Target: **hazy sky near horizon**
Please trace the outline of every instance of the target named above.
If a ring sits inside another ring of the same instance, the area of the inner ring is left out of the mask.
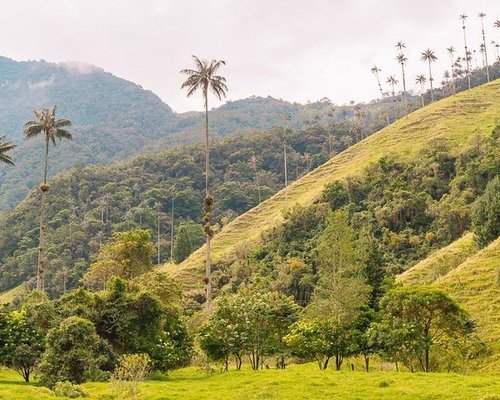
[[[493,21],[500,19],[500,1],[495,0],[263,0],[57,0],[0,0],[0,54],[17,60],[78,61],[94,64],[122,78],[133,81],[154,92],[177,112],[202,109],[201,95],[188,99],[180,88],[183,78],[179,73],[179,69],[192,67],[191,55],[207,58],[223,59],[228,63],[220,72],[227,77],[229,89],[228,100],[235,100],[253,95],[270,96],[303,103],[327,97],[339,104],[351,101],[368,101],[378,96],[378,88],[370,69],[374,64],[380,66],[383,83],[389,74],[394,74],[401,81],[401,70],[395,59],[397,40],[406,42],[408,62],[408,85],[418,91],[414,81],[417,73],[428,74],[427,65],[420,60],[420,52],[427,48],[434,49],[439,59],[433,67],[435,80],[440,82],[444,71],[451,64],[445,48],[452,45],[463,54],[463,38],[459,14],[465,12],[469,17],[467,21],[468,46],[477,50],[477,62],[481,63],[480,44],[482,40],[480,20],[477,15],[480,11],[486,12],[485,27],[490,62],[494,57],[492,39],[500,44],[500,29],[493,27]],[[212,98],[209,105],[214,106],[221,104]]]

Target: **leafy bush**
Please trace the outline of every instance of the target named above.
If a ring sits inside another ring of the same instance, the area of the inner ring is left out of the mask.
[[[117,396],[119,397],[136,399],[138,395],[139,384],[151,373],[151,358],[146,354],[130,354],[121,356],[119,360],[119,363],[112,375],[112,387]]]
[[[73,398],[86,397],[89,395],[81,386],[73,384],[67,380],[63,382],[57,382],[54,388],[54,392],[57,397],[64,397]]]

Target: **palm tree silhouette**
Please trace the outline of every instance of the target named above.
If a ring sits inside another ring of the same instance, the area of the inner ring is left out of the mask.
[[[481,12],[478,15],[481,20],[482,36],[483,42],[483,46],[486,68],[487,78],[487,82],[491,81],[490,80],[489,71],[488,59],[487,54],[486,41],[485,36],[484,25],[483,20],[486,15],[485,13]]]
[[[421,97],[422,107],[424,107],[425,106],[424,97],[425,84],[427,81],[425,75],[421,74],[419,75],[417,75],[415,82],[421,86]]]
[[[0,136],[0,162],[2,162],[7,164],[14,165],[13,161],[11,156],[7,154],[7,153],[17,146],[15,145],[10,142],[5,141],[5,136]]]
[[[431,66],[431,62],[434,62],[438,59],[435,55],[433,50],[429,49],[427,49],[421,53],[421,60],[424,61],[428,62],[429,70],[429,79],[431,90],[431,101],[435,100],[434,99],[433,94],[433,82]]]
[[[375,65],[371,68],[371,72],[376,76],[376,78],[381,96],[382,96],[382,100],[385,98],[384,93],[381,84],[379,76],[379,72],[381,72],[381,70]],[[386,105],[385,107],[387,124],[388,125],[390,124],[389,113]]]
[[[463,13],[459,17],[462,22],[462,26],[464,39],[465,55],[467,70],[466,70],[468,82],[468,86],[469,90],[471,88],[470,79],[470,71],[469,54],[466,37],[466,31],[465,22],[468,16]]]
[[[390,85],[391,85],[392,91],[392,97],[395,97],[395,87],[398,83],[399,82],[395,77],[394,75],[389,75],[391,76],[387,77],[386,82],[387,83]]]
[[[401,66],[402,71],[403,87],[403,92],[404,104],[406,112],[408,112],[408,109],[406,93],[406,87],[405,70],[404,68],[406,63],[408,59],[407,58],[404,54],[402,50],[406,48],[405,42],[400,41],[396,44],[396,48],[397,48],[399,53],[398,54],[396,58],[396,59]]]
[[[44,166],[43,183],[40,185],[41,197],[39,235],[38,266],[37,271],[37,290],[40,291],[44,289],[44,273],[46,261],[44,256],[44,252],[45,214],[45,193],[50,189],[47,183],[48,175],[48,163],[49,145],[51,141],[54,146],[56,145],[56,139],[72,139],[72,134],[67,130],[62,128],[71,126],[71,121],[63,118],[56,120],[56,105],[51,109],[41,109],[33,111],[37,120],[26,122],[24,126],[24,135],[25,139],[31,139],[43,133],[45,144],[45,151]]]
[[[185,82],[181,85],[181,89],[188,88],[187,96],[190,97],[199,89],[201,89],[204,101],[205,111],[205,189],[204,212],[204,221],[205,225],[204,229],[206,238],[206,273],[205,277],[206,289],[206,311],[209,316],[211,313],[211,262],[210,243],[214,232],[211,226],[211,216],[214,200],[209,191],[209,150],[208,105],[208,93],[210,89],[220,101],[226,95],[227,87],[225,77],[217,75],[216,74],[220,67],[226,64],[224,60],[212,60],[209,62],[206,60],[201,60],[196,56],[192,56],[195,64],[196,69],[184,69],[179,72],[188,76]]]

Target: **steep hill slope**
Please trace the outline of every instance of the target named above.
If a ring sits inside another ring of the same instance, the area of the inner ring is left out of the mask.
[[[409,160],[434,139],[441,139],[457,150],[474,136],[491,132],[500,114],[500,80],[491,83],[437,102],[418,110],[343,152],[291,185],[287,191],[282,190],[271,198],[230,223],[212,241],[213,257],[215,261],[232,256],[239,245],[246,242],[253,243],[258,242],[263,232],[279,224],[283,220],[282,211],[296,204],[308,205],[314,202],[320,196],[325,184],[334,180],[340,180],[360,172],[368,163],[377,161],[384,156],[395,156],[402,160]],[[200,287],[202,283],[204,248],[201,248],[179,266],[166,265],[164,269],[184,281],[188,287]]]
[[[445,248],[434,253],[398,277],[398,281],[405,285],[412,285],[431,284],[443,289],[460,303],[470,314],[477,324],[479,336],[493,349],[494,355],[488,358],[486,368],[498,367],[500,363],[500,238],[495,241],[485,248],[479,251],[477,247],[473,242],[473,234],[468,234]],[[440,278],[436,272],[442,271]]]
[[[411,268],[396,277],[396,281],[404,285],[415,285],[432,284],[439,278],[446,275],[465,261],[471,256],[475,254],[479,251],[479,247],[474,241],[474,235],[468,232],[466,235],[447,246],[440,249],[434,252],[428,257],[421,261]]]

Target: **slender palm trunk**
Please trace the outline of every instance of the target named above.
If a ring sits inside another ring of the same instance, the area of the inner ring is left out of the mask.
[[[456,87],[454,75],[453,68],[453,64],[454,64],[453,60],[453,56],[451,53],[450,57],[451,65],[451,78],[452,84],[453,94],[456,94]]]
[[[482,34],[482,36],[484,48],[485,62],[486,66],[487,82],[490,82],[489,68],[487,54],[487,48],[486,44],[484,28],[483,21],[481,18]]]
[[[384,98],[383,90],[380,81],[379,76],[377,71],[376,73],[376,77],[380,92],[382,97],[382,102]],[[388,105],[387,104],[385,105],[386,117],[387,125],[391,124],[390,123],[390,121],[389,114]]]
[[[463,21],[463,34],[464,38],[465,56],[467,69],[468,89],[472,88],[471,87],[470,78],[470,70],[469,57],[467,44],[466,39],[466,31],[465,24]]]
[[[161,261],[161,244],[160,240],[161,236],[160,217],[160,208],[158,208],[157,215],[157,264],[160,265]]]
[[[426,106],[425,105],[424,96],[424,86],[425,85],[421,84],[421,97],[422,107]]]
[[[401,63],[402,72],[403,86],[403,96],[404,102],[405,112],[408,113],[408,107],[407,98],[406,87],[405,74],[404,65],[405,64]]]
[[[170,243],[171,241],[170,252],[170,261],[172,264],[173,260],[173,253],[174,233],[174,211],[175,201],[175,197],[172,197],[171,210],[171,238]]]
[[[45,141],[46,142],[45,151],[44,174],[43,183],[41,187],[41,199],[40,214],[39,237],[38,260],[37,269],[37,273],[36,288],[38,292],[44,290],[44,265],[45,263],[44,254],[45,224],[45,214],[46,210],[45,199],[45,194],[48,189],[47,183],[48,169],[48,163],[49,141],[47,135]]]
[[[205,273],[206,289],[206,313],[210,316],[212,311],[211,306],[212,287],[211,276],[211,251],[210,246],[211,242],[211,238],[210,215],[211,211],[208,206],[209,198],[209,148],[208,112],[208,87],[205,87],[205,135],[206,143],[205,162],[206,200],[205,205],[206,211],[205,220],[206,227],[205,231],[206,237],[206,269]]]
[[[431,61],[430,58],[428,62],[429,66],[429,77],[431,92],[431,102],[434,101],[433,92],[433,81],[431,69]]]
[[[288,193],[287,189],[288,185],[288,181],[287,164],[287,154],[286,143],[286,139],[284,139],[283,149],[284,153],[284,172],[285,196],[285,201],[287,201]],[[286,135],[286,130],[284,134]]]

